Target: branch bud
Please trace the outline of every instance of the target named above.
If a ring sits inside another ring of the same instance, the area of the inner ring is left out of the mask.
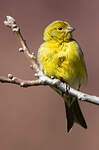
[[[12,74],[8,74],[8,78],[11,79],[13,78],[13,75]]]

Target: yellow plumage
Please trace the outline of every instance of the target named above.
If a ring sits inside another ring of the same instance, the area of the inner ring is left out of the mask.
[[[40,66],[41,70],[43,71],[45,75],[59,79],[67,83],[72,87],[76,89],[79,89],[81,85],[85,83],[87,79],[87,73],[84,59],[82,51],[79,45],[72,37],[72,33],[73,29],[67,22],[61,21],[56,21],[52,23],[45,29],[44,35],[44,39],[45,41],[40,47],[38,53],[38,59]],[[81,112],[76,98],[72,97],[64,96],[65,105],[66,107],[66,111],[68,123],[68,131],[70,130],[74,122],[76,122],[86,128],[87,127],[85,121]],[[76,113],[80,113],[78,115],[81,118],[77,118],[77,115]],[[74,102],[73,104],[76,105],[73,108],[72,104],[72,102]],[[67,113],[68,109],[70,109],[69,114]],[[78,110],[74,109],[77,105],[77,107]],[[70,110],[74,110],[74,112],[72,111]],[[79,112],[76,111],[80,110],[79,111]],[[72,116],[71,117],[71,118],[68,117]],[[72,118],[72,122],[71,120]]]

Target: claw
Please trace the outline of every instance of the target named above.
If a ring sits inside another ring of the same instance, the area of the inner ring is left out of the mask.
[[[66,83],[65,86],[65,92],[62,92],[65,93],[69,94],[70,87],[69,84]],[[63,94],[63,95],[64,95],[65,94]]]
[[[52,76],[51,75],[51,79],[54,79],[56,77]]]

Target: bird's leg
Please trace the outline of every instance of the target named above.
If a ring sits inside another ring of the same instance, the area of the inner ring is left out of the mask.
[[[65,91],[68,95],[69,92],[68,92],[70,89],[70,87],[68,83],[66,83],[65,86],[66,86]]]
[[[68,84],[65,82],[64,84],[65,84],[65,92],[62,92],[62,96],[64,96],[66,94],[66,95],[69,95],[69,92],[68,92],[70,90],[70,87],[69,84]],[[66,84],[65,83],[66,83]]]
[[[49,77],[52,79],[55,79],[55,77],[53,76]]]
[[[67,92],[71,89],[70,88],[69,84],[65,81],[64,82],[63,78],[60,78],[60,79],[63,83],[65,86],[65,92],[62,92],[62,96],[64,96],[64,94],[67,94],[65,93],[69,94],[69,92]]]

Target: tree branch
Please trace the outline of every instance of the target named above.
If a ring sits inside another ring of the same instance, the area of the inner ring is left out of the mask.
[[[32,86],[42,85],[42,81],[40,79],[34,80],[24,80],[17,77],[15,77],[11,74],[8,74],[8,77],[6,77],[0,76],[0,82],[3,83],[9,83],[18,85],[22,87],[26,87],[24,88]]]
[[[40,79],[34,80],[23,80],[17,77],[13,77],[13,75],[12,74],[8,74],[8,77],[6,77],[0,76],[0,82],[3,83],[9,83],[18,85],[22,87],[26,87],[24,88],[34,86],[47,85],[56,88],[62,92],[67,93],[65,94],[69,94],[78,98],[79,100],[84,101],[98,105],[99,105],[99,97],[94,96],[86,94],[87,93],[83,93],[74,89],[70,87],[70,89],[68,90],[66,90],[66,86],[69,86],[57,79],[52,79],[46,76],[41,72],[40,71],[39,78]]]
[[[28,59],[31,64],[32,69],[35,69],[36,73],[35,76],[39,78],[36,80],[23,80],[17,77],[15,77],[11,74],[8,74],[8,77],[0,76],[0,82],[3,83],[9,83],[18,85],[22,87],[28,87],[33,86],[46,85],[56,88],[62,92],[63,92],[70,95],[77,97],[79,100],[89,102],[94,104],[99,105],[99,97],[89,95],[85,93],[83,93],[72,88],[70,87],[71,88],[67,89],[68,84],[67,86],[66,83],[64,83],[57,79],[52,79],[44,75],[42,71],[39,68],[38,63],[37,65],[37,60],[34,54],[35,53],[30,54],[29,49],[21,33],[20,29],[16,24],[16,23],[15,19],[10,16],[7,16],[7,20],[5,21],[4,22],[5,25],[12,29],[13,33],[14,31],[16,35],[21,46],[22,47],[18,50],[21,52],[23,52]]]

